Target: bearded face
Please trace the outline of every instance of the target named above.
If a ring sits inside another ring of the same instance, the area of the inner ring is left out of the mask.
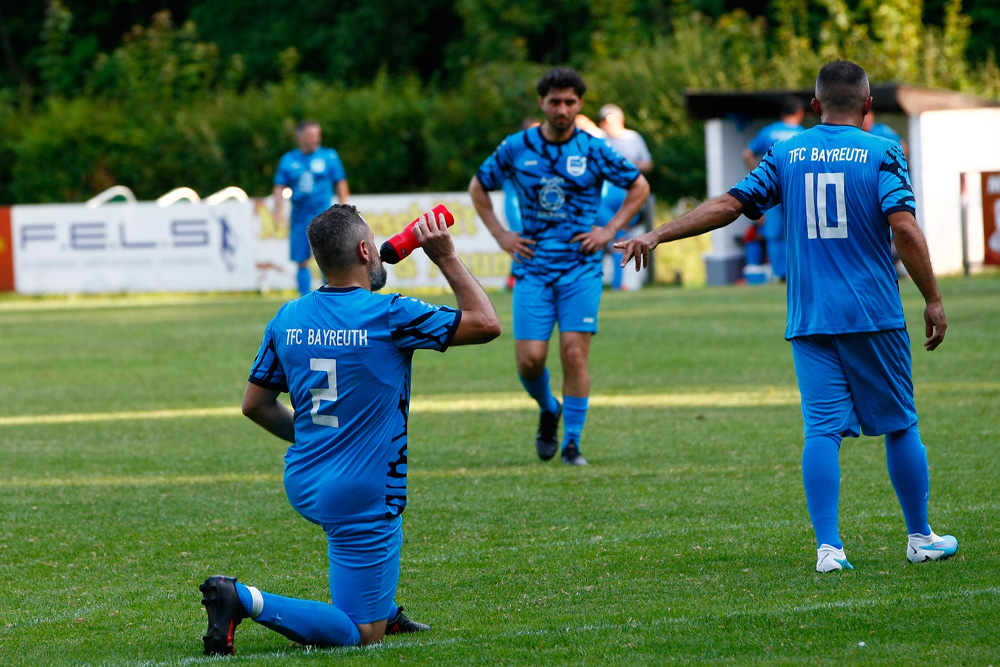
[[[378,252],[373,252],[371,262],[367,268],[368,275],[371,285],[371,291],[376,292],[380,290],[385,286],[387,279],[387,272],[379,256]],[[372,247],[374,251],[374,245]]]

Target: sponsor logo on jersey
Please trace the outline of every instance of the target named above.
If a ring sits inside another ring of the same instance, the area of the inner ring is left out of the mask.
[[[539,205],[547,211],[556,211],[563,207],[565,200],[565,193],[561,186],[563,179],[560,177],[542,178],[543,186],[539,192],[538,197]]]
[[[587,158],[584,156],[568,156],[567,161],[567,171],[571,176],[578,177],[582,175],[586,172],[586,164]]]

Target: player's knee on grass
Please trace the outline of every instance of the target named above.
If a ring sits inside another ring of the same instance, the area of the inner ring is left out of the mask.
[[[361,636],[361,644],[366,645],[375,644],[380,642],[384,638],[387,620],[383,620],[377,622],[357,625]]]

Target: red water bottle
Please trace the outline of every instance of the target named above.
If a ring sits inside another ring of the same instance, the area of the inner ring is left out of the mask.
[[[426,215],[430,214],[433,220],[437,220],[439,214],[444,214],[447,226],[451,227],[454,223],[454,216],[444,204],[439,204],[432,209],[411,222],[400,232],[394,235],[382,244],[380,251],[380,257],[383,262],[389,264],[395,264],[411,254],[420,245],[412,231],[415,224]]]

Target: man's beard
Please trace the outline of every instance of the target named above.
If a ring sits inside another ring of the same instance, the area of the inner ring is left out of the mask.
[[[380,290],[385,286],[387,279],[387,272],[380,258],[376,254],[375,258],[368,268],[368,275],[371,285],[371,291],[376,292]]]

